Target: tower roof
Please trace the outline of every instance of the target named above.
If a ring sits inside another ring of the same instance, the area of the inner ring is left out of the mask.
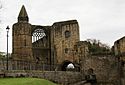
[[[19,14],[18,19],[19,23],[21,21],[27,21],[28,23],[29,17],[28,19],[28,14],[27,14],[24,4],[21,9]]]

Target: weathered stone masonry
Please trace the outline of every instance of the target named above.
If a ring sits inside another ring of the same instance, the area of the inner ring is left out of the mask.
[[[18,22],[13,25],[13,41],[12,60],[15,60],[16,65],[21,64],[25,69],[29,69],[28,68],[25,64],[26,63],[21,63],[22,61],[34,63],[34,65],[41,64],[45,64],[49,66],[50,70],[56,70],[54,69],[62,70],[66,70],[66,66],[71,63],[73,63],[77,69],[78,71],[80,67],[79,64],[79,56],[77,52],[75,47],[79,41],[79,26],[77,20],[73,20],[58,22],[56,22],[51,26],[33,25],[28,22],[29,20],[27,13],[24,6],[23,6],[19,14],[18,18]],[[18,62],[19,61],[21,62]]]
[[[46,71],[44,70],[50,71],[66,71],[66,68],[68,64],[72,63],[75,67],[75,71],[79,71],[80,73],[81,75],[85,75],[88,69],[91,68],[93,69],[97,77],[98,83],[100,85],[124,85],[125,83],[124,78],[125,80],[125,73],[124,58],[125,44],[125,39],[124,37],[119,40],[116,41],[113,46],[115,55],[94,55],[89,54],[88,43],[85,41],[80,41],[79,34],[79,25],[77,21],[78,20],[72,20],[59,22],[55,22],[52,26],[34,25],[30,24],[28,15],[24,6],[23,5],[19,14],[17,23],[14,24],[12,30],[13,39],[12,42],[13,46],[12,53],[12,58],[9,62],[9,69],[12,70],[39,70]],[[67,79],[71,77],[67,76],[69,77],[67,78],[63,76],[59,78],[64,78],[68,81]],[[74,74],[73,76],[72,72],[70,76],[74,79]],[[63,74],[56,72],[60,75],[64,75]],[[43,73],[39,74],[43,76]],[[77,73],[76,75],[78,78],[79,72],[77,76]],[[35,74],[33,75],[40,76],[36,74]],[[49,73],[51,76],[51,72]],[[65,80],[64,84],[65,82],[68,84]]]

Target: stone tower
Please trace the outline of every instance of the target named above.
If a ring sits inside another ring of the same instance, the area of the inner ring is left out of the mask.
[[[12,36],[13,40],[12,45],[13,43],[12,56],[13,60],[18,60],[31,61],[33,59],[32,52],[32,37],[31,32],[32,30],[31,25],[32,24],[28,23],[29,19],[25,8],[23,5],[22,7],[18,17],[18,22],[13,25],[12,32]]]
[[[79,62],[79,58],[75,55],[75,51],[74,47],[79,40],[79,26],[77,20],[71,20],[67,21],[57,22],[53,24],[53,28],[52,31],[53,29],[52,35],[53,33],[53,38],[54,52],[55,60],[54,62],[59,65],[61,65],[59,69],[61,70],[65,70],[65,68],[68,64],[72,63],[74,64]]]

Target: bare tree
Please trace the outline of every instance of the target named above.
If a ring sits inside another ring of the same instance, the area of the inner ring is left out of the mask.
[[[89,49],[90,53],[95,54],[106,54],[111,52],[111,49],[109,45],[104,43],[100,42],[100,40],[94,39],[88,39],[86,40],[89,44]]]

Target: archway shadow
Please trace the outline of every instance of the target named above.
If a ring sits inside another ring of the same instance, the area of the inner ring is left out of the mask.
[[[67,68],[69,64],[73,64],[74,67],[76,66],[70,61],[67,60],[65,61],[61,64],[61,71],[67,71]],[[72,68],[74,69],[76,68]]]

